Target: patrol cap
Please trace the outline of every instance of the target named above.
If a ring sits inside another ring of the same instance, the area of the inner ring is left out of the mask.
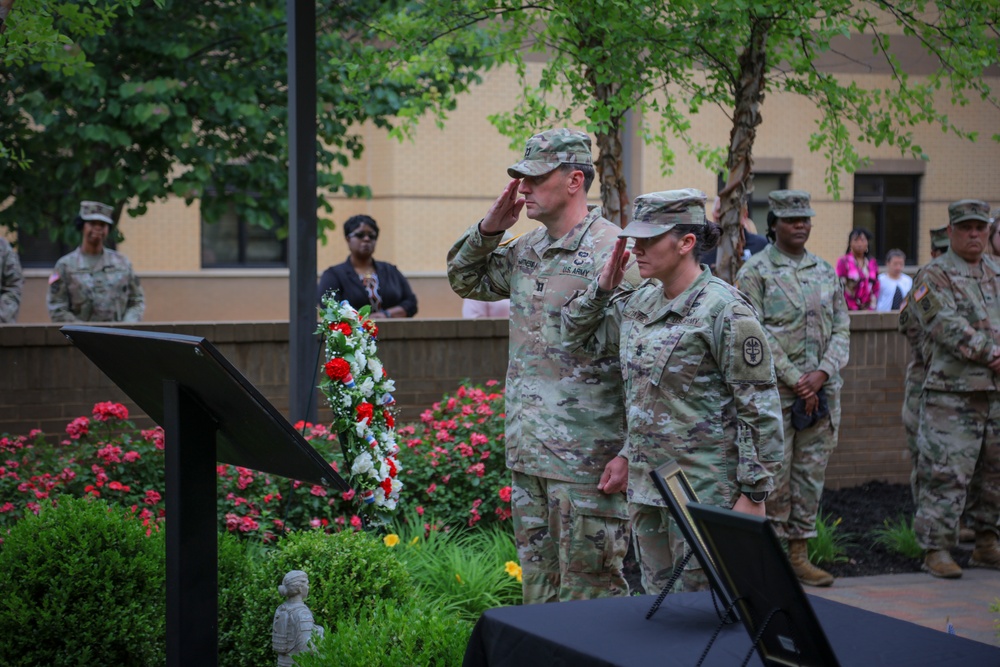
[[[523,159],[506,170],[512,178],[522,178],[526,176],[540,176],[551,172],[562,164],[592,165],[591,142],[589,135],[583,132],[564,128],[558,128],[539,133],[528,139]]]
[[[988,223],[990,222],[989,211],[989,205],[985,202],[980,200],[966,199],[954,202],[948,206],[949,220],[949,224],[953,225],[966,220],[978,220]]]
[[[990,213],[991,223],[996,222],[1000,219],[1000,207],[993,209]]]
[[[107,205],[96,201],[82,201],[80,206],[79,217],[84,221],[101,221],[110,225],[114,224],[112,219],[113,211],[113,207]]]
[[[688,188],[679,190],[664,191],[640,195],[635,199],[632,220],[619,235],[618,237],[651,238],[664,234],[678,225],[706,225],[705,209],[706,195],[698,189]]]
[[[811,208],[809,192],[800,190],[776,190],[769,193],[768,198],[771,212],[778,218],[810,218],[815,216],[815,211]]]
[[[950,246],[950,239],[947,232],[947,226],[930,230],[931,246],[932,249],[941,250],[947,250]]]

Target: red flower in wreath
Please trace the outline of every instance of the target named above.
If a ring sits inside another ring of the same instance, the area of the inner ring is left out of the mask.
[[[328,377],[335,381],[341,381],[350,374],[350,364],[342,358],[334,358],[325,364],[324,369]]]
[[[395,423],[394,418],[390,412],[386,410],[383,410],[383,417],[385,420],[388,428],[394,428]]]
[[[352,327],[346,322],[339,323],[331,323],[328,328],[332,331],[338,331],[346,337],[351,335],[353,331]]]
[[[380,486],[384,492],[386,499],[390,496],[392,489],[392,482],[391,478],[387,478],[383,480],[380,484]]]
[[[362,326],[373,338],[377,338],[378,334],[378,328],[376,324],[372,319],[366,319],[362,321]]]
[[[370,422],[373,416],[374,406],[370,403],[366,402],[362,402],[355,408],[356,412],[356,421],[360,422],[367,418]]]

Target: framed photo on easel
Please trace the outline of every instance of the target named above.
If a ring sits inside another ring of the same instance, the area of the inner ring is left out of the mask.
[[[705,542],[698,530],[687,508],[689,503],[697,503],[698,499],[683,471],[676,461],[671,460],[651,471],[650,476],[664,499],[670,512],[680,531],[706,575],[712,590],[724,606],[728,608],[732,606],[733,599],[720,576],[719,571],[708,550]]]

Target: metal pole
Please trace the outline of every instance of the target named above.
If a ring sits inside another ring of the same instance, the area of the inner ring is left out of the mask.
[[[287,0],[288,28],[288,66],[289,220],[290,315],[289,322],[289,416],[292,423],[303,420],[315,423],[317,419],[316,394],[312,390],[318,343],[313,333],[316,327],[317,233],[317,177],[316,154],[317,146],[316,99],[316,13],[315,0]]]

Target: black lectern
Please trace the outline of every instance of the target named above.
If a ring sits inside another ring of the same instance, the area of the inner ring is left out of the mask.
[[[348,491],[347,483],[225,357],[205,339],[199,337],[86,326],[65,326],[60,330],[69,339],[165,431],[167,632],[166,654],[168,667],[217,666],[217,587],[216,462],[221,462]]]

